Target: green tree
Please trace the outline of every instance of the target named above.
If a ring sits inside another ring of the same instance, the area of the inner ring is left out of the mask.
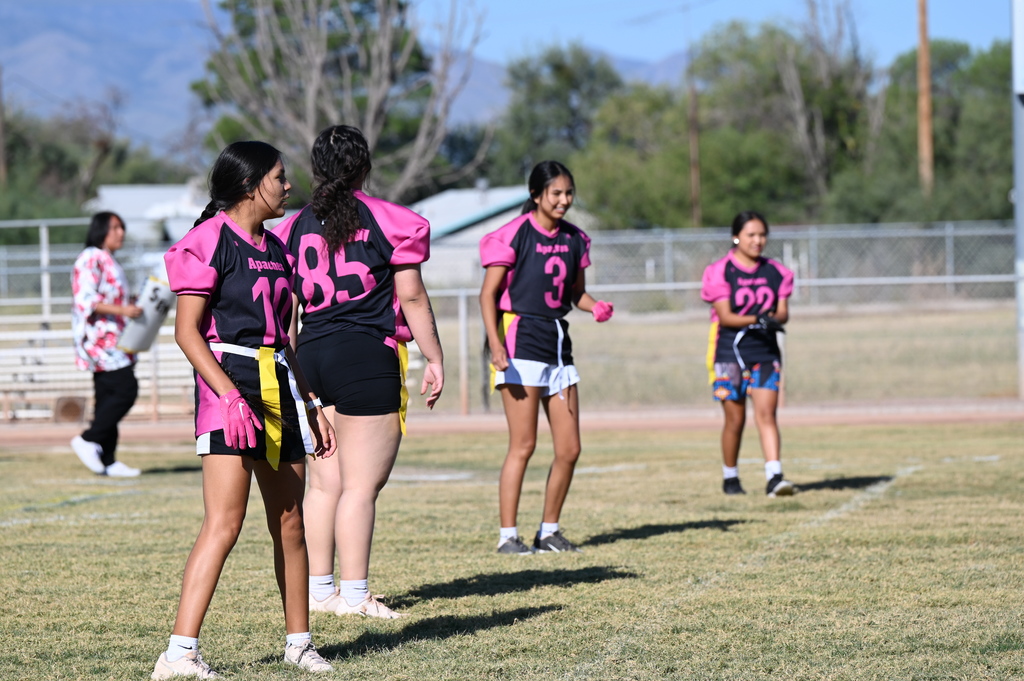
[[[938,40],[931,42],[935,187],[932,197],[923,196],[917,174],[917,115],[916,50],[898,56],[891,65],[889,84],[878,96],[885,109],[877,128],[867,141],[870,149],[859,166],[847,169],[834,184],[828,200],[828,217],[837,222],[911,221],[915,222],[956,219],[1008,219],[1013,213],[1006,196],[1012,185],[1012,110],[1010,106],[1010,48],[1007,42],[997,42],[988,50],[973,54],[968,44]]]
[[[548,159],[567,161],[571,154],[586,147],[590,139],[596,111],[605,99],[622,87],[622,80],[606,59],[594,55],[579,44],[573,44],[566,47],[550,47],[537,56],[515,61],[508,66],[506,84],[511,92],[510,103],[496,131],[493,149],[489,156],[487,174],[494,183],[520,184],[536,163]]]
[[[6,121],[6,154],[10,169],[7,186],[0,189],[0,218],[5,220],[74,217],[83,215],[82,203],[93,196],[97,184],[181,182],[187,178],[189,170],[173,162],[154,157],[148,149],[134,147],[127,141],[115,137],[109,121],[92,109],[84,106],[46,120],[20,111],[9,113]],[[36,243],[37,229],[0,229],[0,244]],[[81,229],[54,228],[50,237],[55,243],[79,241],[83,235]]]

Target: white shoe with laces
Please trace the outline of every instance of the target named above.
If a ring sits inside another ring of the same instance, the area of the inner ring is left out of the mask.
[[[395,619],[408,616],[408,615],[395,612],[376,599],[384,597],[369,595],[364,600],[354,606],[348,605],[347,601],[343,598],[339,598],[339,602],[334,612],[338,615],[342,615],[353,614],[362,616],[379,618],[384,619]]]
[[[284,660],[305,670],[315,673],[333,671],[333,666],[324,660],[316,650],[311,640],[307,640],[302,645],[287,645],[285,649]]]
[[[130,467],[119,461],[115,461],[114,463],[106,467],[105,472],[108,477],[136,477],[140,475],[141,471],[140,469]]]
[[[316,600],[311,593],[309,596],[309,608],[310,612],[336,612],[339,602],[343,601],[337,588],[332,595],[321,601]]]
[[[191,651],[173,662],[168,662],[165,652],[160,655],[151,677],[152,681],[160,681],[176,677],[194,677],[202,679],[222,678],[203,661],[199,651]]]
[[[101,460],[102,449],[99,444],[84,440],[80,435],[74,437],[70,443],[73,450],[82,463],[90,470],[95,473],[102,475],[105,471],[105,467]]]

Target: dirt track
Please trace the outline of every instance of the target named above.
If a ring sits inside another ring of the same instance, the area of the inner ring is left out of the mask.
[[[823,406],[793,405],[780,409],[779,420],[782,427],[829,425],[880,425],[902,423],[1024,422],[1024,400],[993,399],[968,401],[938,401],[914,403],[834,404]],[[720,411],[712,407],[647,411],[583,412],[581,426],[584,431],[609,430],[687,430],[719,427],[721,419]],[[502,413],[464,416],[441,414],[412,414],[408,424],[409,436],[437,433],[502,432],[506,426]],[[49,446],[65,444],[84,428],[82,424],[34,422],[0,424],[0,450],[6,447]],[[192,420],[174,420],[155,423],[144,421],[128,421],[121,425],[121,439],[125,442],[145,442],[184,443],[193,441]]]

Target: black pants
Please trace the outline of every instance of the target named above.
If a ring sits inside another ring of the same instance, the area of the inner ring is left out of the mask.
[[[103,450],[101,461],[107,467],[115,462],[115,454],[118,438],[118,423],[128,412],[134,404],[138,394],[138,385],[133,365],[121,369],[107,372],[97,372],[93,374],[95,397],[94,418],[90,426],[82,435],[83,440],[100,444]]]

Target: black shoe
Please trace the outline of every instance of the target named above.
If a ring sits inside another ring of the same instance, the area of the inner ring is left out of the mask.
[[[534,550],[538,552],[581,552],[581,549],[563,536],[560,531],[558,531],[541,539],[539,531],[534,539]]]
[[[736,478],[727,478],[723,480],[723,492],[727,495],[737,495],[746,494],[741,485],[739,478],[735,477]]]
[[[790,496],[795,493],[795,489],[791,482],[784,479],[781,473],[774,475],[768,482],[766,488],[766,493],[769,498],[774,498],[778,496]]]
[[[499,544],[497,552],[501,554],[520,555],[532,554],[534,551],[517,537],[506,539]]]

